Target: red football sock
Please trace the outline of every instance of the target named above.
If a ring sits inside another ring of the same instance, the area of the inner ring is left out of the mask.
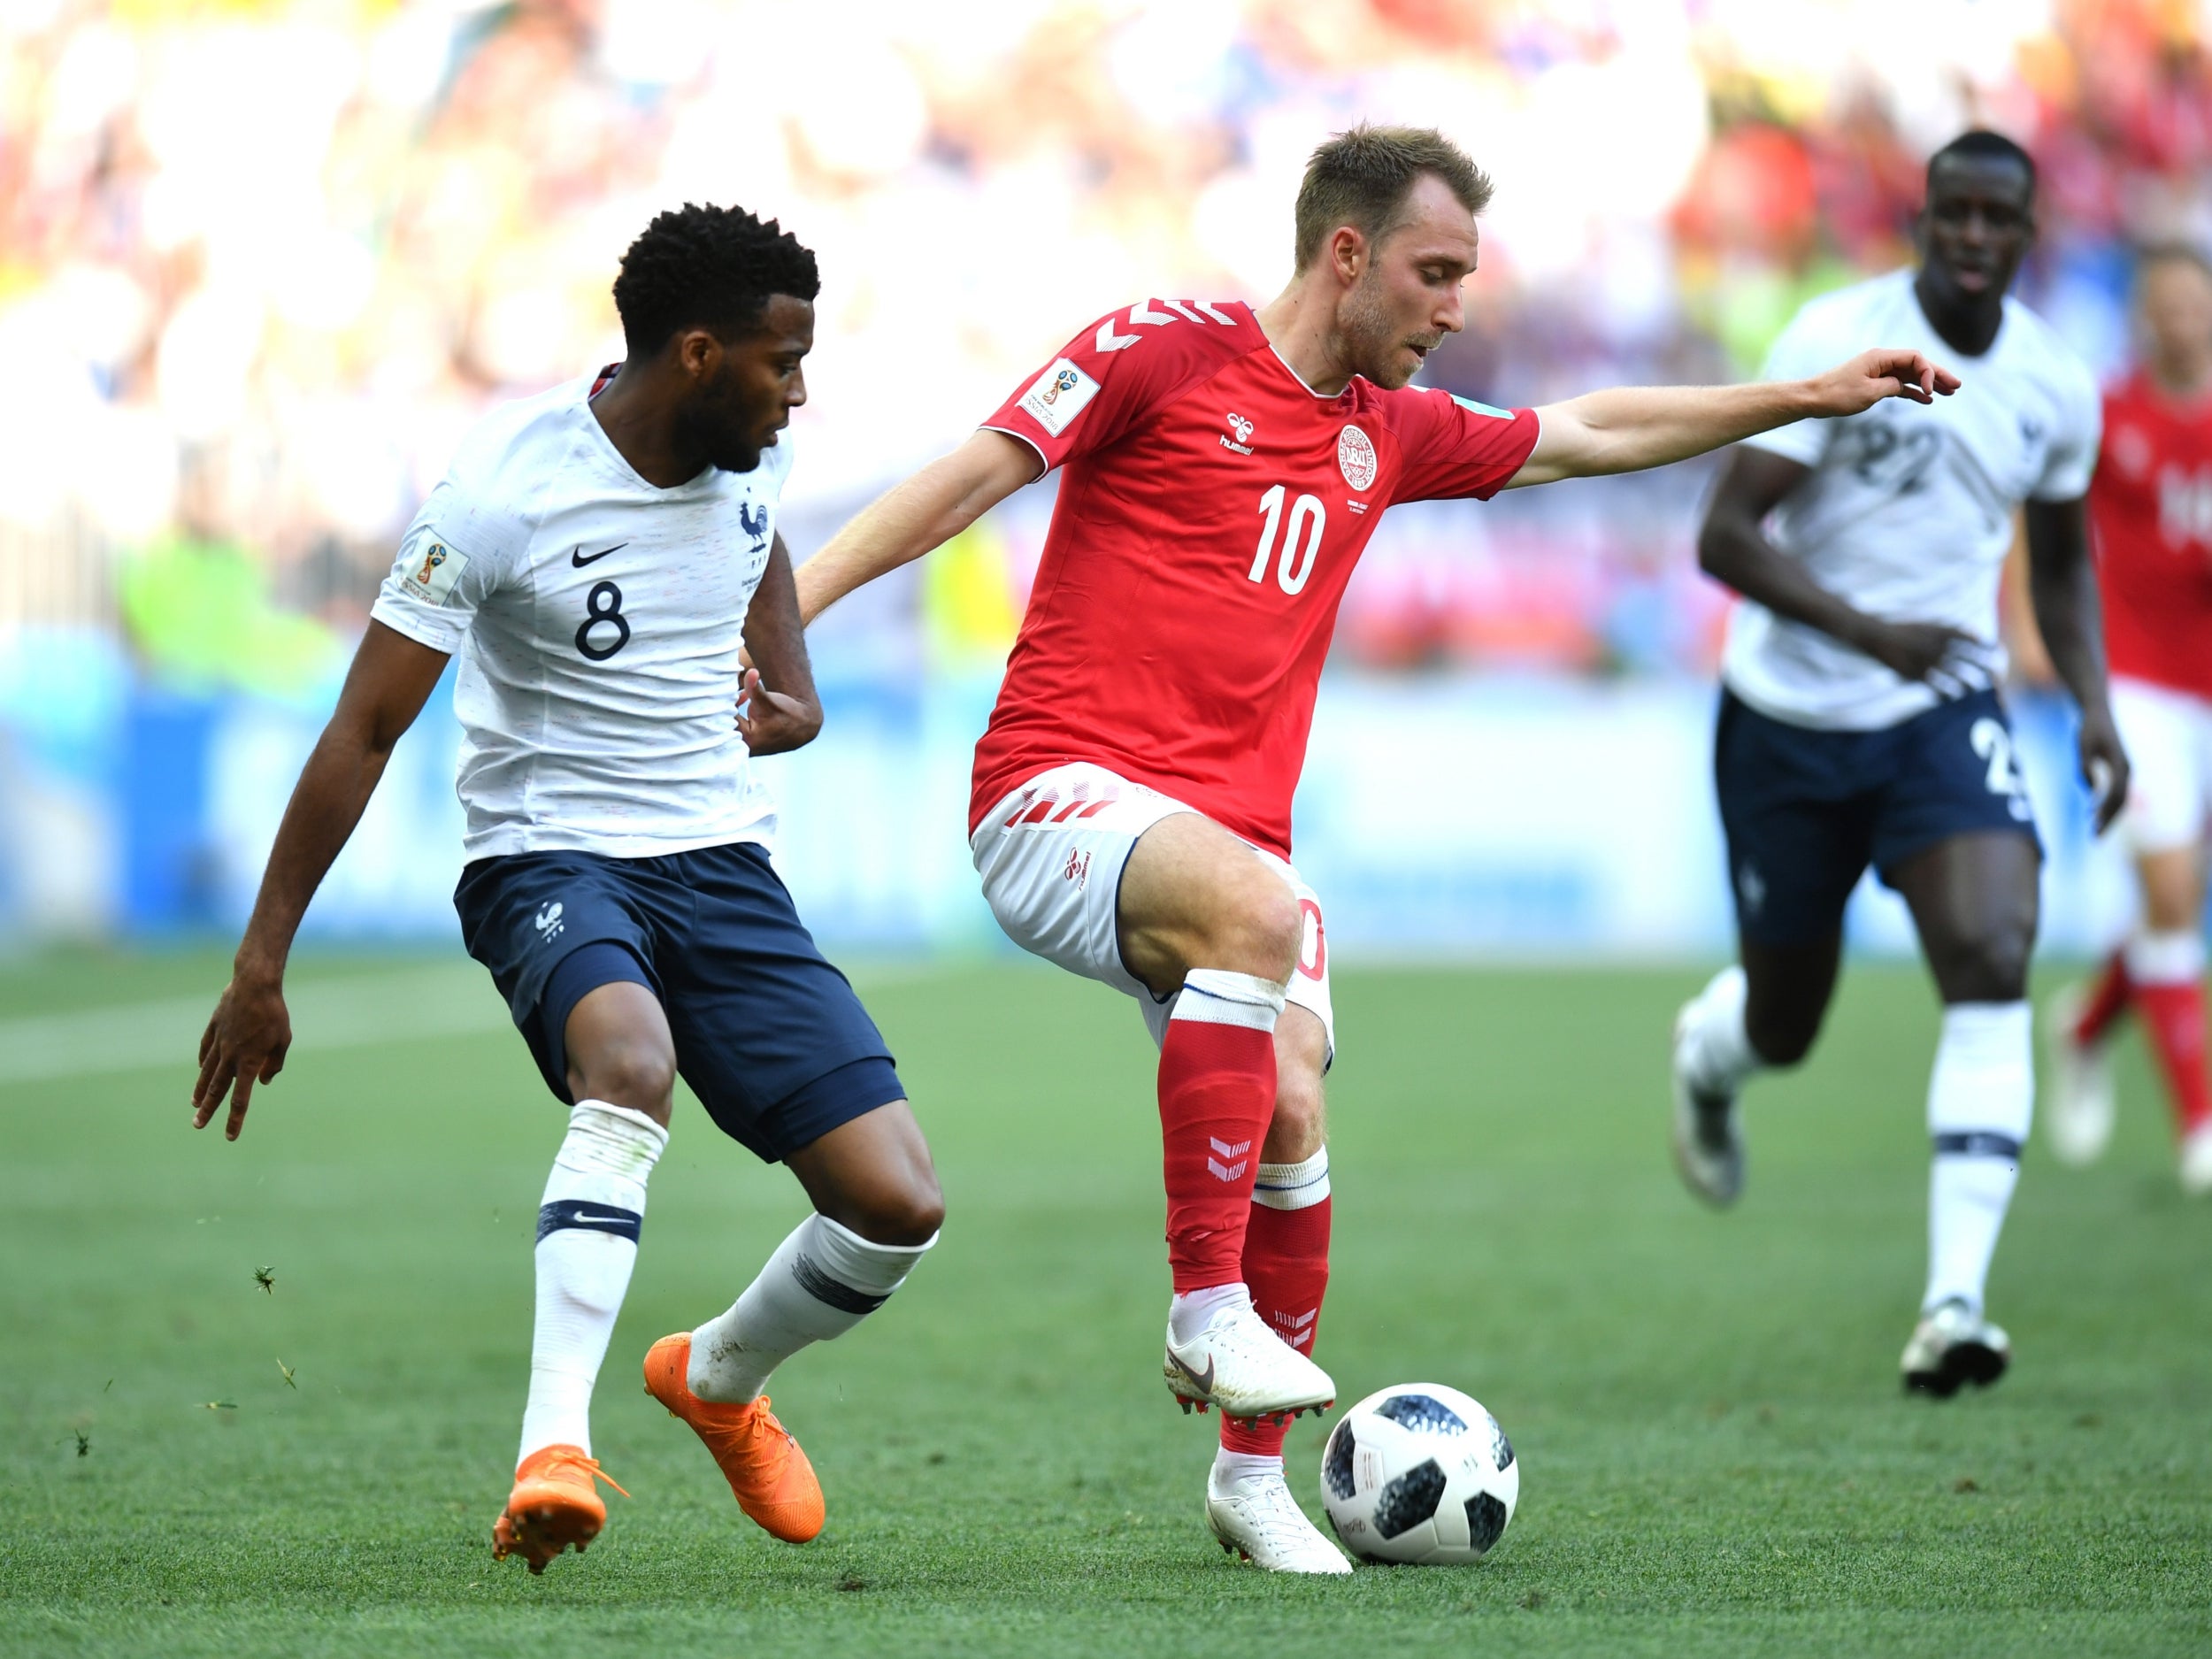
[[[1328,1280],[1332,1201],[1325,1196],[1317,1202],[1289,1211],[1255,1204],[1249,1216],[1241,1269],[1257,1312],[1286,1341],[1310,1358],[1317,1332],[1317,1319]],[[1235,1426],[1224,1416],[1219,1440],[1224,1450],[1280,1456],[1288,1428],[1264,1420],[1248,1428]]]
[[[1180,1294],[1239,1281],[1262,1139],[1272,1115],[1277,1082],[1272,1025],[1281,1005],[1281,988],[1243,973],[1199,969],[1189,975],[1162,1045],[1158,1084],[1167,1205],[1166,1237],[1174,1291]]]
[[[2177,1129],[2184,1135],[2212,1120],[2212,1088],[2208,1087],[2205,1026],[2205,1001],[2200,980],[2192,979],[2179,983],[2135,985],[2134,994],[2147,1033],[2164,1077]]]
[[[2132,1002],[2136,989],[2130,978],[2124,950],[2113,950],[2084,1005],[2075,1025],[2075,1040],[2085,1047],[2102,1041]]]

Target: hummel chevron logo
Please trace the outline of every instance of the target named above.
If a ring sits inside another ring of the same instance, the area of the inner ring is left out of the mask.
[[[574,567],[581,568],[627,546],[626,542],[618,544],[586,556],[580,545],[572,551],[572,563]]]
[[[1209,1356],[1208,1363],[1202,1374],[1191,1367],[1170,1348],[1167,1353],[1168,1361],[1200,1391],[1201,1397],[1210,1399],[1217,1374],[1217,1362],[1213,1356]]]
[[[1225,1182],[1233,1181],[1240,1177],[1249,1166],[1242,1155],[1248,1153],[1252,1143],[1250,1140],[1233,1145],[1210,1136],[1210,1145],[1214,1152],[1219,1154],[1219,1157],[1208,1157],[1207,1165],[1210,1173]],[[1224,1164],[1223,1158],[1237,1159],[1233,1164]]]

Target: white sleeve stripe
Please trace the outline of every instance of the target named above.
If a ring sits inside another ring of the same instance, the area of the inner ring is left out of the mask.
[[[1017,440],[1028,446],[1038,455],[1043,472],[1048,472],[1054,465],[1035,440],[1009,426],[986,421],[978,429],[997,432]]]

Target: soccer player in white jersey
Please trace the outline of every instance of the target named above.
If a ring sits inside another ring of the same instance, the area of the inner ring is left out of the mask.
[[[626,339],[625,363],[496,411],[472,433],[406,534],[333,716],[292,795],[233,973],[203,1039],[194,1123],[204,1128],[230,1092],[227,1138],[240,1133],[254,1085],[279,1073],[291,1037],[281,972],[301,916],[364,809],[389,754],[457,651],[466,864],[455,897],[469,951],[489,969],[569,1123],[538,1212],[533,1358],[514,1488],[495,1529],[495,1555],[520,1554],[534,1573],[572,1543],[580,1551],[605,1523],[588,1418],[589,1399],[635,1260],[649,1177],[668,1139],[673,1080],[680,1073],[725,1133],[796,1174],[814,1208],[726,1313],[656,1343],[645,1359],[646,1387],[707,1444],[745,1513],[779,1538],[804,1542],[825,1519],[819,1484],[761,1389],[781,1359],[849,1328],[889,1297],[934,1240],[943,1210],[930,1157],[880,1036],[843,977],[819,956],[766,856],[774,810],[747,763],[810,741],[820,722],[776,507],[792,457],[780,433],[803,394],[818,280],[814,256],[775,225],[735,210],[688,205],[657,217],[626,253],[613,294]]]
[[[1787,376],[1846,342],[1877,337],[1949,357],[1965,381],[1957,396],[1924,407],[1891,399],[1844,419],[1788,426],[1744,442],[1722,476],[1701,534],[1702,567],[1741,594],[1724,652],[1715,764],[1742,957],[1680,1012],[1673,1050],[1676,1162],[1692,1190],[1717,1205],[1734,1201],[1744,1179],[1737,1097],[1755,1071],[1801,1062],[1815,1041],[1837,977],[1846,900],[1869,864],[1909,904],[1945,1010],[1926,1110],[1932,1141],[1929,1269],[1919,1322],[1901,1358],[1906,1386],[1942,1396],[1995,1380],[2009,1361],[2009,1339],[1984,1315],[1985,1284],[2029,1128],[2034,1088],[2026,974],[2037,926],[2040,849],[1997,687],[2006,667],[1997,633],[1999,578],[2017,510],[2024,509],[2034,609],[2056,671],[2079,702],[2081,766],[2101,789],[2101,832],[2124,800],[2128,769],[2108,703],[2083,504],[2099,447],[2099,397],[2091,374],[2039,318],[2005,294],[2034,235],[2035,171],[2027,153],[1998,134],[1973,131],[1932,157],[1917,234],[1920,264],[1809,303],[1774,346],[1768,375]]]

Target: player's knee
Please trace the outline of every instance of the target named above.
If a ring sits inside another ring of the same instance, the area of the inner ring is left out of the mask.
[[[1746,1010],[1746,1036],[1754,1052],[1767,1066],[1787,1069],[1801,1063],[1809,1055],[1819,1034],[1822,1010],[1764,1010],[1755,1008]]]
[[[2024,997],[2034,932],[2032,918],[2011,918],[2002,925],[1988,927],[1972,938],[1953,941],[1945,949],[1939,976],[1947,1000],[1953,1002],[2016,1002]]]
[[[571,1055],[570,1084],[574,1098],[601,1100],[665,1121],[675,1080],[675,1060],[668,1045],[648,1037],[625,1036],[598,1042],[587,1056]]]
[[[1241,883],[1213,931],[1213,945],[1221,959],[1199,965],[1221,966],[1286,982],[1296,965],[1302,941],[1303,916],[1295,896],[1284,883],[1256,865],[1253,879]]]
[[[876,1184],[851,1205],[849,1215],[836,1217],[871,1242],[896,1247],[913,1247],[926,1243],[936,1235],[945,1219],[945,1203],[933,1171],[926,1168],[906,1172],[898,1179]]]
[[[1275,1110],[1263,1143],[1263,1160],[1271,1163],[1301,1163],[1319,1149],[1325,1137],[1324,1097],[1318,1078],[1279,1071]]]

